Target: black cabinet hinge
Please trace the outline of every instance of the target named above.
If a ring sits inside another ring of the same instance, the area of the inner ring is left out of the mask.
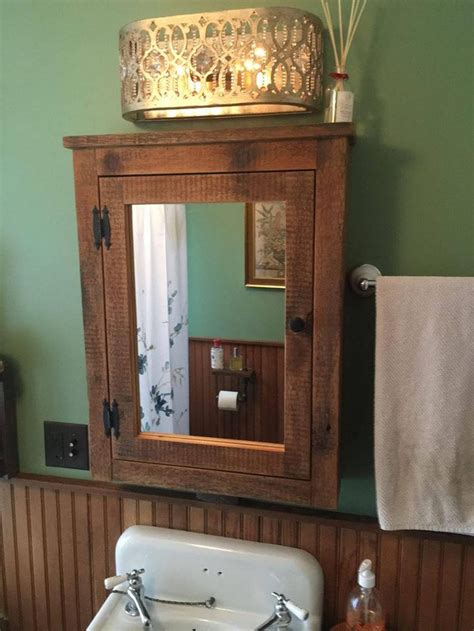
[[[106,248],[109,249],[111,245],[111,230],[109,212],[108,208],[105,205],[101,212],[95,205],[92,211],[93,217],[92,222],[94,243],[96,248],[99,249],[103,240]]]
[[[116,400],[113,400],[111,406],[108,400],[104,398],[103,403],[103,418],[104,432],[107,437],[110,437],[112,431],[115,438],[117,439],[120,435],[119,428],[119,415],[118,404]]]

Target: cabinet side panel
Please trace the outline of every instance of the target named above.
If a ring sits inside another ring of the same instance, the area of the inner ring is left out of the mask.
[[[97,249],[93,241],[92,212],[95,205],[98,209],[100,204],[95,164],[95,150],[76,150],[74,154],[74,167],[79,248],[84,329],[89,407],[89,435],[91,470],[93,477],[99,480],[111,480],[111,470],[110,440],[104,435],[102,419],[102,400],[108,397],[106,340],[105,329],[105,314],[103,281],[102,248]]]
[[[316,201],[314,293],[313,413],[312,454],[313,505],[336,508],[338,495],[338,457],[342,334],[344,275],[344,226],[346,199],[346,182],[348,151],[348,140],[344,138],[318,141],[319,166],[316,177]]]

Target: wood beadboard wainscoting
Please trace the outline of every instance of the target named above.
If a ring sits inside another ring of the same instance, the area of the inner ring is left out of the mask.
[[[27,476],[0,483],[3,538],[0,589],[1,607],[9,619],[11,631],[83,631],[105,598],[103,578],[114,574],[114,550],[117,539],[124,529],[133,524],[153,525],[298,547],[312,553],[322,565],[325,577],[324,614],[326,628],[343,619],[347,592],[352,587],[360,560],[368,556],[376,562],[378,583],[386,606],[390,631],[472,631],[474,623],[474,547],[472,538],[450,535],[407,532],[387,533],[380,530],[374,521],[314,512],[214,504],[89,482]]]
[[[197,436],[203,436],[280,443],[284,443],[284,347],[283,343],[234,340],[222,340],[225,367],[229,365],[233,347],[238,346],[240,350],[244,367],[255,371],[255,379],[245,386],[247,400],[242,404],[237,412],[224,412],[218,409],[216,400],[219,390],[241,390],[244,385],[237,372],[233,375],[222,376],[211,372],[210,357],[210,349],[213,343],[211,338],[190,337],[189,345],[190,434]]]

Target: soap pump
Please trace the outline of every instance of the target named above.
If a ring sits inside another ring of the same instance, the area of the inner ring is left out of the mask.
[[[364,559],[361,564],[358,571],[358,585],[350,592],[347,605],[347,609],[346,624],[349,631],[385,631],[385,618],[379,592],[375,587],[375,575],[372,569],[372,561],[369,559]]]

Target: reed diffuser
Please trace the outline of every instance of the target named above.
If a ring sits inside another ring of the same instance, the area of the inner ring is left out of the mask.
[[[335,72],[329,73],[334,82],[325,90],[325,122],[353,122],[353,113],[354,93],[350,90],[348,82],[349,76],[346,70],[347,57],[367,2],[367,0],[351,0],[348,25],[344,31],[343,4],[342,0],[337,0],[337,7],[339,27],[339,51],[335,33],[329,0],[321,0],[323,11],[325,15],[336,66]]]

